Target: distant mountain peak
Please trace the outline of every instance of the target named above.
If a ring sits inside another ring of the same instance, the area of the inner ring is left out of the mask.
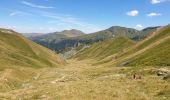
[[[59,32],[54,32],[57,34],[62,34],[68,37],[75,37],[80,36],[84,34],[86,34],[82,32],[82,31],[74,29],[70,29],[72,30],[66,30]]]

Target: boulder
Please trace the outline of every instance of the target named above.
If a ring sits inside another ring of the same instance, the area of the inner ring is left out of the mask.
[[[165,76],[164,75],[163,80],[170,80],[170,74]]]

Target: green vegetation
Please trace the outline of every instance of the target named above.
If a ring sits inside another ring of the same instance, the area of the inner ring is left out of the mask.
[[[125,35],[123,31],[117,30],[118,33],[121,32],[121,34],[116,36],[111,37],[103,40],[99,40],[95,42],[87,39],[85,45],[84,43],[76,42],[76,46],[72,40],[68,41],[75,46],[71,47],[69,46],[62,52],[67,52],[69,56],[70,48],[72,51],[72,53],[76,53],[71,59],[67,59],[67,63],[61,59],[53,52],[48,49],[41,46],[26,39],[20,35],[14,32],[9,34],[4,31],[0,33],[0,76],[0,99],[5,100],[57,100],[101,100],[99,99],[106,100],[170,100],[170,88],[169,79],[164,80],[164,77],[170,74],[169,65],[170,67],[170,51],[169,53],[170,47],[170,26],[167,26],[155,32],[143,41],[135,42]],[[145,34],[149,34],[150,30],[146,29],[147,33]],[[67,44],[67,45],[68,40],[63,42]],[[102,38],[106,35],[101,35]],[[113,30],[111,28],[109,31]],[[61,66],[63,67],[56,67]]]
[[[74,57],[82,60],[83,59],[87,59],[91,58],[92,59],[101,60],[109,56],[119,52],[124,52],[122,51],[126,48],[128,48],[135,44],[136,43],[131,40],[127,38],[122,36],[117,36],[119,37],[116,37],[112,39],[110,39],[103,41],[95,43],[88,48],[82,51],[83,52],[78,52]]]
[[[165,28],[159,31],[157,31],[157,33],[153,36],[155,37],[150,37],[152,38],[148,40],[143,43],[134,50],[138,50],[142,49],[147,46],[157,41],[160,41],[158,40],[166,37],[169,36],[170,32],[170,25],[165,27],[163,27]]]
[[[93,33],[89,34],[81,34],[83,33],[77,30],[71,31],[64,31],[58,34],[59,33],[53,33],[45,35],[32,37],[29,38],[36,42],[44,46],[56,51],[58,53],[63,53],[65,50],[66,49],[70,48],[71,51],[71,48],[74,48],[78,46],[78,44],[89,45],[93,44],[93,43],[109,39],[114,38],[112,37],[123,36],[129,38],[136,41],[142,40],[147,37],[150,33],[154,32],[158,27],[150,27],[143,30],[139,31],[135,29],[122,27],[118,26],[114,26],[109,28],[108,29]],[[79,35],[77,35],[69,36],[73,34],[73,32]]]
[[[169,42],[170,29],[170,25],[167,26],[162,28],[158,30],[153,33],[147,38],[144,40],[137,43],[135,44],[137,45],[131,46],[132,47],[126,49],[121,52],[119,52],[113,53],[108,55],[110,56],[105,56],[105,58],[104,59],[100,59],[95,65],[99,65],[102,64],[105,66],[115,66],[113,65],[120,66],[170,66],[170,60],[169,62],[170,57],[169,53],[170,45],[169,47],[170,40]],[[114,43],[115,44],[120,43],[119,41],[121,41],[121,39]],[[94,55],[98,53],[94,52],[93,51],[93,56],[95,57]],[[85,57],[91,53],[87,53],[87,55],[83,57]],[[82,54],[78,55],[76,56],[82,56]],[[121,47],[121,45],[119,44],[118,47]],[[112,50],[114,49],[110,49],[108,50]],[[101,50],[105,51],[102,49],[101,49]]]
[[[54,67],[59,65],[60,64],[64,64],[64,61],[63,61],[54,53],[46,48],[45,48],[34,43],[29,40],[26,39],[17,33],[13,32],[14,33],[5,33],[5,31],[1,32],[0,33],[0,53],[1,57],[0,58],[0,69],[2,70],[3,68],[16,66],[31,67],[37,68],[40,67]]]
[[[120,58],[127,57],[129,56],[129,58],[125,60],[128,61],[126,65],[131,66],[170,66],[170,60],[169,62],[170,57],[169,52],[170,47],[169,42],[170,44],[170,37],[169,39],[170,33],[170,25],[167,26],[163,28],[158,31],[155,32],[152,36],[147,39],[143,41],[133,48],[120,56]],[[134,53],[138,53],[136,52],[140,52],[140,54],[138,54],[135,56],[130,56]]]
[[[170,44],[170,37],[168,40],[163,42],[156,46],[150,49],[139,55],[134,58],[133,57],[131,61],[131,58],[130,61],[128,65],[129,66],[152,66],[150,65],[155,66],[170,66],[170,47],[169,42]]]

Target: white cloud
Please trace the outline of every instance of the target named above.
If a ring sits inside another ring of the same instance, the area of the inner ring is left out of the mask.
[[[58,24],[62,23],[60,26],[66,27],[67,25],[67,28],[72,29],[70,28],[74,29],[73,28],[79,29],[83,31],[88,33],[93,32],[94,32],[104,29],[102,28],[101,28],[95,25],[82,21],[78,18],[72,17],[70,15],[68,16],[69,15],[58,14],[43,12],[45,13],[41,13],[42,16],[50,18],[50,20],[54,20],[52,21],[47,22],[50,23],[60,23]]]
[[[147,15],[147,16],[152,17],[157,16],[161,16],[163,14],[159,13],[155,13],[153,12],[148,14]]]
[[[158,4],[166,1],[168,0],[150,0],[151,4]]]
[[[135,29],[139,29],[140,30],[144,28],[144,26],[140,24],[137,24],[135,27]]]
[[[126,15],[131,16],[137,16],[139,14],[138,10],[133,10],[126,13],[128,14]]]
[[[9,29],[16,29],[16,26],[1,26],[2,28]]]
[[[79,22],[77,18],[69,17],[65,16],[61,16],[53,14],[43,14],[43,16],[48,17],[54,19],[62,21],[61,22],[73,24],[83,26],[81,22]]]
[[[34,8],[38,8],[47,9],[51,9],[55,7],[47,6],[39,5],[31,3],[26,1],[22,1],[23,4]]]
[[[32,15],[32,14],[20,11],[14,11],[10,13],[9,16],[22,15]]]
[[[9,14],[9,16],[13,16],[18,14],[18,12],[13,12]]]

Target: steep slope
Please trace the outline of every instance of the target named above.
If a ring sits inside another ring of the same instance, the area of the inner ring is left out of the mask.
[[[170,48],[169,42],[170,34],[170,25],[164,27],[159,29],[151,34],[150,35],[149,37],[138,43],[134,46],[119,54],[109,56],[111,57],[110,58],[102,60],[97,64],[104,64],[108,66],[111,66],[116,64],[116,66],[169,66],[169,64],[170,54],[169,56],[170,50],[169,52]]]
[[[132,54],[131,55],[132,56],[126,57],[128,58],[128,62],[124,65],[131,66],[170,66],[170,43],[170,25],[168,25],[153,33],[150,37],[143,41],[139,44],[132,50],[131,49],[128,53]],[[132,51],[133,52],[133,56],[132,53]]]
[[[27,67],[39,68],[40,67],[53,67],[64,64],[64,61],[61,59],[53,52],[48,49],[41,46],[25,38],[19,34],[11,30],[4,29],[0,29],[0,65],[0,69],[9,68],[18,66]]]
[[[94,59],[101,60],[107,57],[116,53],[122,52],[125,49],[130,47],[135,44],[135,42],[131,40],[126,37],[122,36],[119,36],[117,37],[103,41],[95,43],[93,45],[86,49],[82,51],[77,53],[74,57],[75,58],[77,58],[81,60],[84,59]]]
[[[54,68],[65,65],[65,61],[59,58],[55,53],[50,50],[39,45],[25,38],[19,34],[11,30],[5,29],[0,29],[0,97],[2,96],[1,94],[6,92],[18,90],[16,89],[23,89],[28,88],[33,86],[29,83],[29,82],[38,78],[40,76],[36,73],[39,71],[35,71],[43,68],[47,68],[52,67]],[[0,98],[4,100],[6,98]]]
[[[162,27],[158,26],[156,27],[148,27],[140,31],[140,33],[135,37],[133,37],[133,40],[138,40],[138,41],[142,40],[146,38],[152,33],[158,29]]]

